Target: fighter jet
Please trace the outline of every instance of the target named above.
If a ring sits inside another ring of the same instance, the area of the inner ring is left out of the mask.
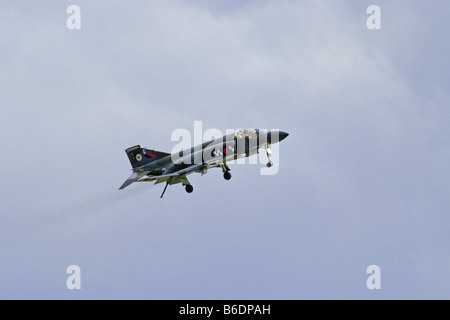
[[[270,158],[272,152],[270,148],[271,144],[277,143],[285,139],[289,134],[283,131],[275,130],[270,131],[255,129],[241,130],[226,135],[221,138],[209,141],[197,146],[178,152],[172,154],[145,148],[138,145],[128,148],[125,151],[131,164],[133,173],[122,185],[119,190],[123,189],[131,184],[135,182],[155,182],[155,184],[165,183],[164,189],[160,197],[162,198],[168,186],[180,183],[184,186],[187,193],[193,193],[193,187],[187,179],[187,175],[195,172],[205,174],[209,168],[222,168],[224,180],[230,180],[231,176],[230,169],[227,162],[259,153],[259,149],[264,148],[268,157],[267,167],[271,167],[273,164]]]

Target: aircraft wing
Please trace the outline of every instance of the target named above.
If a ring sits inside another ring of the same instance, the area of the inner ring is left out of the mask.
[[[192,172],[203,169],[208,165],[203,164],[197,164],[183,169],[176,172],[177,175],[185,175]]]
[[[174,177],[178,177],[182,178],[191,173],[195,171],[207,169],[212,167],[216,167],[220,166],[216,163],[204,163],[200,164],[197,164],[180,170],[175,172],[161,175],[150,176],[144,179],[140,179],[150,173],[150,171],[146,171],[134,172],[123,184],[119,189],[119,190],[123,189],[131,184],[135,182],[148,182],[157,180],[157,184],[158,183],[166,180],[163,178]]]
[[[139,180],[139,181],[139,182],[146,181],[153,181],[158,180],[169,177],[182,177],[190,173],[195,171],[204,169],[208,165],[201,164],[197,164],[180,170],[176,172],[161,175],[157,175],[153,176],[140,180],[143,177],[147,175],[150,171],[133,172],[133,173],[123,184],[119,189],[119,190],[123,189],[131,184]]]
[[[195,171],[204,169],[207,165],[202,164],[198,164],[180,170],[175,172],[161,175],[153,176],[145,180],[147,181],[151,181],[163,178],[170,177],[187,175],[188,174]]]

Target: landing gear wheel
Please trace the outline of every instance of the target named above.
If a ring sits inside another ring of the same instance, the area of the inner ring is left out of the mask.
[[[266,149],[266,154],[268,159],[268,163],[265,165],[270,168],[270,166],[271,168],[273,164],[270,158],[270,156],[272,152],[270,148],[270,147],[267,146]]]
[[[230,180],[232,176],[230,172],[229,171],[225,171],[223,175],[224,179],[226,180]]]
[[[192,193],[194,188],[193,187],[193,186],[189,184],[185,186],[185,189],[187,193]]]

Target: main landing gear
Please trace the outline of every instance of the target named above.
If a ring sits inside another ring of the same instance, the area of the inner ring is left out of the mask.
[[[192,193],[194,189],[192,185],[188,184],[185,186],[185,191],[188,193]]]
[[[224,179],[226,180],[230,180],[232,176],[230,172],[231,169],[230,169],[226,163],[225,163],[220,167],[222,167],[223,175]]]
[[[226,180],[230,180],[232,176],[230,172],[229,171],[225,171],[223,174],[224,179]]]
[[[185,191],[188,193],[192,193],[194,189],[192,185],[190,184],[189,183],[185,177],[185,180],[183,184],[184,187],[185,185]],[[164,194],[165,193],[167,188],[172,180],[172,176],[166,183],[166,184],[162,193],[160,197],[163,198]]]
[[[270,148],[271,147],[267,147],[265,148],[266,150],[266,154],[268,159],[268,163],[265,165],[270,168],[271,167],[273,166],[273,162],[270,160],[270,156],[272,152]]]

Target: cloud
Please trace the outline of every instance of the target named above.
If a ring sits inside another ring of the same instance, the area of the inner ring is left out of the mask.
[[[88,272],[83,297],[101,297],[130,298],[279,298],[283,298],[334,297],[371,297],[364,286],[367,265],[380,264],[383,280],[382,297],[445,297],[445,264],[438,254],[448,248],[446,221],[448,180],[447,76],[442,66],[449,51],[437,30],[448,30],[444,8],[430,9],[424,1],[406,5],[391,1],[378,3],[382,10],[382,30],[373,31],[366,28],[366,2],[274,2],[173,2],[136,3],[79,1],[82,12],[81,30],[70,31],[65,27],[66,5],[33,3],[29,10],[16,3],[2,6],[0,17],[0,87],[4,93],[0,98],[1,147],[3,151],[2,188],[1,242],[9,245],[2,249],[2,279],[2,297],[70,297],[59,289],[55,273],[76,262]],[[280,172],[273,177],[259,177],[259,166],[233,166],[233,180],[226,182],[213,169],[207,176],[189,176],[196,189],[189,197],[179,186],[171,186],[162,201],[159,189],[140,185],[121,191],[116,190],[129,174],[129,164],[123,149],[136,144],[169,152],[176,143],[169,140],[173,130],[180,128],[192,129],[195,120],[203,120],[203,128],[279,128],[291,134],[280,146]],[[21,284],[31,274],[39,274],[41,281],[26,294]],[[429,276],[433,285],[424,289]],[[23,258],[31,262],[24,267]]]

